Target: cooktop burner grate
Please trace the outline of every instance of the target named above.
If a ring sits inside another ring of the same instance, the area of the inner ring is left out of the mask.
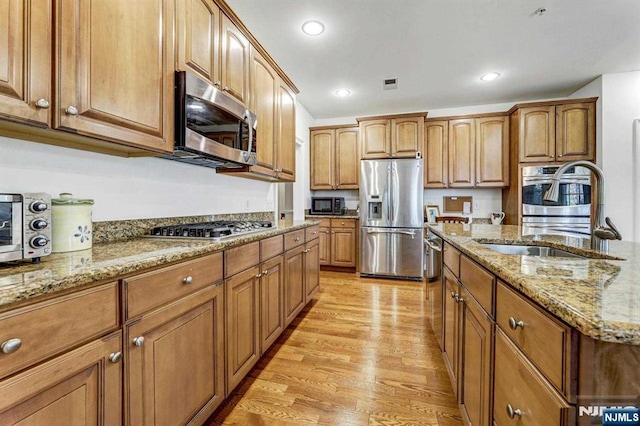
[[[227,238],[263,231],[273,226],[270,221],[256,221],[229,220],[225,221],[218,221],[199,223],[177,225],[163,226],[153,228],[149,236],[167,238],[177,238],[210,239],[217,241]]]

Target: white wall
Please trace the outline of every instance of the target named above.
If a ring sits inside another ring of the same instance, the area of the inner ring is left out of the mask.
[[[98,221],[179,216],[266,211],[274,210],[275,186],[268,183],[218,174],[214,170],[157,158],[124,158],[0,137],[0,192],[46,192],[56,196],[61,192],[71,192],[77,197],[94,199],[93,220]]]
[[[309,163],[310,159],[309,142],[309,127],[315,126],[314,119],[311,115],[301,103],[297,101],[296,108],[296,137],[297,141],[296,158],[296,181],[294,185],[294,220],[304,219],[304,211],[310,207],[310,167]]]
[[[640,204],[638,183],[640,163],[639,153],[640,135],[635,132],[636,120],[640,119],[640,71],[603,75],[570,96],[574,98],[592,96],[599,96],[597,108],[597,128],[598,163],[602,168],[606,177],[606,215],[610,216],[625,240],[640,242]]]

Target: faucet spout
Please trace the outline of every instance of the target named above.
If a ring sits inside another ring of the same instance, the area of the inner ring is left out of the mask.
[[[559,194],[559,180],[561,175],[571,167],[580,166],[584,167],[592,171],[595,177],[595,182],[596,188],[594,194],[596,208],[593,222],[591,238],[591,248],[603,252],[608,252],[608,240],[615,239],[622,239],[621,235],[613,224],[610,218],[605,218],[605,177],[602,169],[595,164],[585,160],[578,160],[563,164],[553,176],[551,186],[544,196],[544,200],[557,202]]]

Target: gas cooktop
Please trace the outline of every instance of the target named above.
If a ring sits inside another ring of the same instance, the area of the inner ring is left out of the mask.
[[[219,241],[230,238],[262,231],[272,227],[271,221],[241,221],[228,220],[226,221],[218,221],[199,223],[154,227],[149,236],[154,237],[175,238],[210,239],[214,241]]]

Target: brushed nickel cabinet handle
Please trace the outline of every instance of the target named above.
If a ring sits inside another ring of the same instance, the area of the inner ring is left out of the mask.
[[[17,338],[13,338],[3,342],[0,344],[0,348],[4,354],[10,354],[15,352],[21,347],[22,343],[21,339]]]
[[[191,276],[186,276],[188,277],[184,277],[182,281],[183,281],[184,284],[192,284],[193,282],[193,277]]]
[[[517,415],[520,419],[522,416],[523,412],[519,409],[515,409],[509,404],[507,404],[506,411],[507,409],[507,413],[510,419],[514,419]]]
[[[47,109],[50,107],[50,103],[45,99],[43,98],[39,98],[35,103],[36,107],[40,108],[41,109]]]
[[[66,114],[72,116],[77,116],[78,114],[78,109],[73,106],[68,106],[65,110]]]
[[[226,86],[222,89],[226,92],[227,91],[229,91],[229,87],[227,86]]]
[[[260,273],[256,275],[256,278],[261,278],[262,274],[263,273]]]
[[[262,275],[267,275],[269,271],[267,270],[266,270],[262,272]]]
[[[111,353],[108,358],[110,362],[115,363],[119,362],[122,357],[122,353],[120,352],[114,352],[116,353]]]
[[[133,344],[138,347],[142,347],[144,343],[144,339],[145,340],[143,336],[141,336],[133,338]]]
[[[295,240],[293,241],[297,242],[301,239],[298,237],[297,237],[293,239]]]
[[[509,325],[512,330],[516,330],[519,327],[524,328],[524,323],[522,320],[518,321],[513,317],[509,317]]]

